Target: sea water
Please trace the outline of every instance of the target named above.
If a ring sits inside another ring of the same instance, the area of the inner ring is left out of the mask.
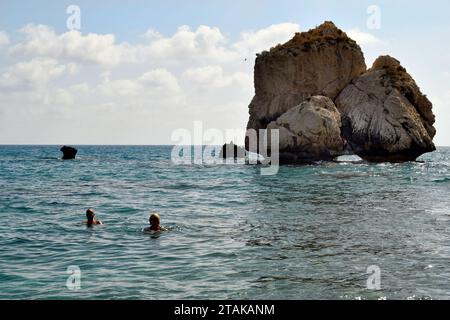
[[[350,158],[301,166],[282,166],[275,176],[261,176],[259,166],[241,165],[174,165],[171,161],[171,146],[80,146],[77,160],[61,161],[58,146],[0,146],[0,299],[325,299],[450,299],[450,147],[420,157],[420,161],[400,164],[370,164]],[[171,231],[156,237],[143,233],[151,212],[161,213],[162,224]],[[93,228],[82,225],[87,207],[92,207],[105,225]]]

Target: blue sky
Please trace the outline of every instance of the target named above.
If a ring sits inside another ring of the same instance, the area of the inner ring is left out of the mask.
[[[3,43],[0,47],[0,78],[13,80],[21,90],[0,88],[0,143],[67,143],[146,144],[171,143],[171,133],[178,128],[191,128],[194,120],[204,120],[205,126],[223,130],[245,126],[248,105],[253,94],[251,79],[255,52],[292,38],[294,31],[304,31],[329,19],[345,31],[356,35],[364,51],[368,67],[378,55],[389,54],[400,60],[434,104],[438,122],[437,145],[450,145],[450,138],[448,102],[450,98],[450,23],[448,17],[450,2],[446,1],[330,1],[273,1],[269,0],[225,1],[212,0],[184,1],[10,1],[0,0],[0,31],[3,35]],[[73,4],[81,7],[81,28],[79,36],[69,37],[66,25],[66,8]],[[372,4],[381,9],[381,29],[367,29],[368,16],[367,9]],[[197,47],[188,52],[177,46],[177,41],[194,41]],[[95,48],[83,51],[84,47],[93,45],[99,38],[105,42],[95,57]],[[142,85],[149,80],[158,91],[148,93]],[[212,45],[203,51],[200,44],[203,38],[212,40]],[[200,73],[204,76],[203,82],[215,82],[212,89],[197,81]],[[174,52],[167,60],[161,51],[168,48]],[[143,37],[150,28],[156,33],[156,37]],[[50,47],[47,42],[57,38],[58,46]],[[48,71],[41,82],[38,76],[44,69]],[[67,52],[73,48],[72,41],[78,46],[76,52]],[[126,117],[129,126],[119,126]],[[131,53],[137,56],[132,59],[126,56]],[[189,31],[184,30],[181,26],[189,26]],[[38,44],[32,37],[40,38]],[[114,61],[104,61],[112,57]]]
[[[151,24],[163,33],[173,33],[178,25],[186,24],[194,26],[202,24],[218,26],[221,30],[235,34],[246,29],[259,29],[272,24],[291,21],[306,27],[314,26],[325,20],[331,20],[343,28],[364,27],[367,19],[365,13],[367,6],[375,4],[383,9],[383,27],[379,34],[392,35],[392,29],[398,30],[393,34],[407,30],[415,34],[424,34],[431,29],[437,30],[441,28],[449,30],[448,15],[450,8],[449,2],[444,0],[434,0],[431,5],[425,1],[398,0],[394,1],[373,1],[355,0],[333,1],[251,0],[242,1],[238,4],[232,1],[207,0],[125,1],[114,0],[80,1],[57,1],[43,0],[17,1],[1,0],[0,5],[0,29],[13,31],[28,23],[40,23],[52,25],[58,31],[65,31],[65,20],[61,18],[61,14],[70,4],[75,4],[83,8],[83,31],[101,33],[115,33],[123,40],[132,38],[138,33],[146,30]]]

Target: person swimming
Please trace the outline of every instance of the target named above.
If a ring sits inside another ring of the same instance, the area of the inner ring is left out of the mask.
[[[167,231],[169,230],[161,226],[161,218],[159,214],[157,213],[152,213],[149,219],[150,227],[145,228],[144,231],[145,232],[162,232]]]
[[[98,225],[103,225],[103,224],[100,220],[96,220],[95,217],[95,212],[92,208],[88,208],[90,209],[87,209],[86,214],[87,221],[86,221],[83,223],[89,226]]]

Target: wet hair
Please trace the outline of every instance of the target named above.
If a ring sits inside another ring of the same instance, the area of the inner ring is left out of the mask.
[[[86,214],[86,216],[88,220],[92,220],[94,218],[95,214],[94,210],[92,208],[88,208],[90,209],[87,209]]]
[[[154,219],[156,219],[158,224],[160,224],[161,220],[160,215],[158,213],[155,213],[151,214],[151,215],[149,220],[152,221]]]

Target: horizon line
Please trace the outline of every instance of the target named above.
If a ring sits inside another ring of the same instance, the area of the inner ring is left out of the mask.
[[[201,145],[195,144],[188,145],[168,144],[44,144],[24,144],[26,143],[21,144],[5,143],[7,144],[0,143],[0,147],[5,146],[56,146],[54,147],[63,146],[73,146],[82,147],[87,146],[85,147],[94,146],[134,146],[138,147],[143,146],[219,146],[224,145],[222,144],[216,144],[218,145],[210,144]],[[440,146],[436,146],[436,148],[449,148],[450,146],[450,145],[438,145]]]

